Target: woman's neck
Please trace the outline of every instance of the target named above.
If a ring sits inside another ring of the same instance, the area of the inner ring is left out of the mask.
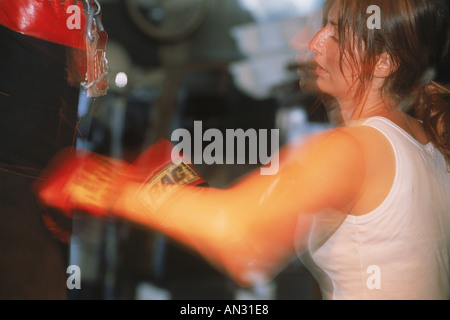
[[[337,98],[341,112],[341,117],[345,125],[356,122],[362,121],[371,117],[380,116],[388,118],[392,117],[396,113],[401,110],[396,108],[395,104],[392,100],[382,96],[380,92],[369,94],[363,99],[359,102],[355,99],[341,99]]]
[[[392,99],[373,96],[368,96],[364,103],[358,104],[353,101],[338,100],[341,113],[342,125],[347,126],[358,124],[363,122],[369,118],[378,116],[388,119],[400,127],[415,139],[422,144],[428,144],[429,140],[426,135],[422,125],[420,122],[402,111]]]

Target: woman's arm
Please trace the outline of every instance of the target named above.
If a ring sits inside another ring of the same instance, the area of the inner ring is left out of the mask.
[[[266,281],[277,274],[296,254],[295,242],[297,238],[307,237],[308,225],[298,223],[316,214],[332,211],[338,222],[349,211],[359,195],[364,179],[364,154],[358,141],[346,131],[339,129],[316,136],[300,146],[291,145],[284,148],[280,155],[280,171],[274,176],[263,176],[256,171],[228,189],[170,186],[164,187],[163,191],[156,198],[138,183],[130,182],[124,185],[113,211],[120,217],[160,231],[191,248],[196,250],[206,259],[216,266],[229,274],[241,285],[252,285],[261,281]]]

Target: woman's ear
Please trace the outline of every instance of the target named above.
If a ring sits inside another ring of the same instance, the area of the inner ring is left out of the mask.
[[[374,71],[374,76],[377,78],[386,78],[396,71],[397,67],[391,57],[388,53],[384,52],[379,58]]]

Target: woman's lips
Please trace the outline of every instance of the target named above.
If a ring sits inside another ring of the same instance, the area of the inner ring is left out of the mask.
[[[328,71],[324,69],[319,65],[318,65],[316,69],[315,70],[315,71],[318,76],[321,75],[328,74]]]

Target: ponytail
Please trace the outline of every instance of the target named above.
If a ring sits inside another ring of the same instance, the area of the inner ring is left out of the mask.
[[[429,86],[423,88],[420,93],[415,109],[417,119],[421,120],[427,136],[436,147],[442,152],[446,159],[448,166],[450,163],[450,90],[432,81]]]

